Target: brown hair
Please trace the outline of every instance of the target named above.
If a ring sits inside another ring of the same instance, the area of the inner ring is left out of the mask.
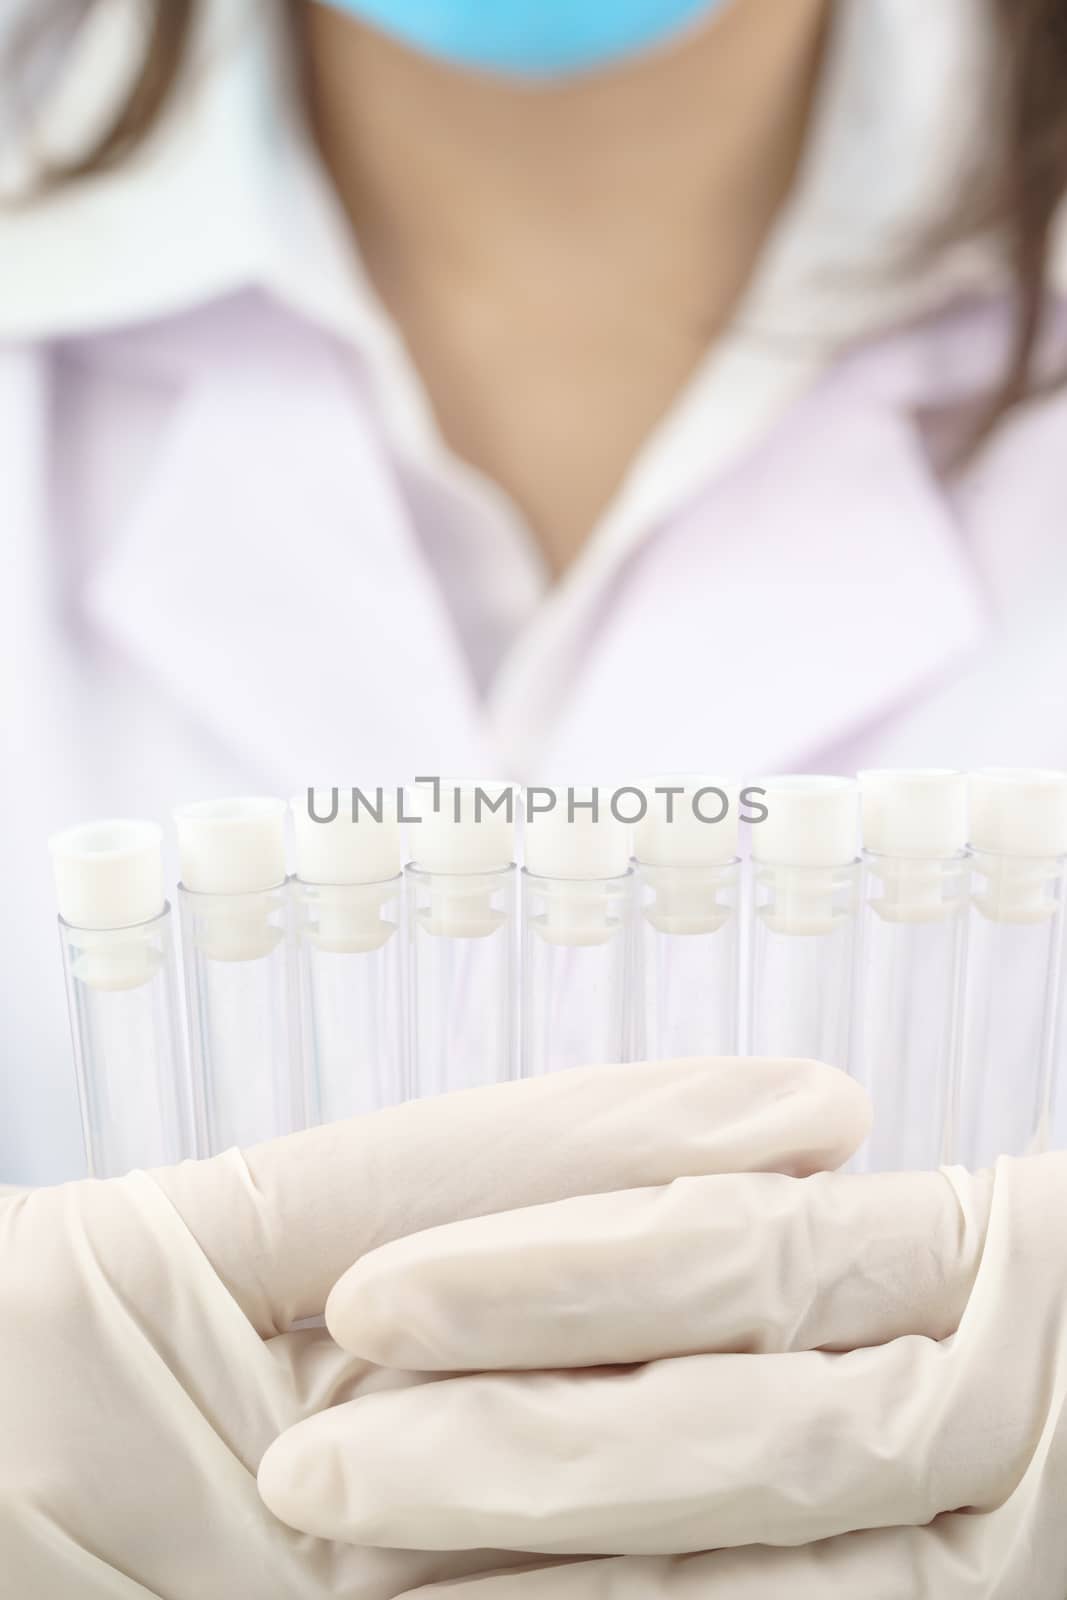
[[[1010,358],[998,388],[976,430],[976,441],[983,440],[1004,415],[1036,392],[1035,368],[1045,320],[1050,256],[1056,213],[1067,190],[1067,0],[987,0],[998,35],[1004,87],[996,101],[1002,126],[999,144],[956,216],[944,219],[936,234],[940,245],[980,228],[996,231],[1011,265],[1015,302],[1015,331]],[[144,61],[127,96],[93,147],[75,162],[46,174],[50,183],[66,183],[122,161],[152,132],[168,105],[186,59],[200,0],[147,0],[148,30]],[[94,0],[53,0],[53,19],[83,12]]]
[[[1016,329],[1011,358],[983,432],[987,432],[1009,411],[1034,392],[1034,368],[1045,320],[1049,268],[1057,211],[1067,189],[1067,0],[993,0],[1004,58],[1006,115],[999,161],[995,166],[985,221],[999,230],[1009,255],[1015,285]],[[961,214],[960,229],[965,232],[967,217]]]
[[[120,163],[137,148],[152,131],[166,109],[186,59],[200,0],[152,0],[146,5],[147,27],[143,59],[128,93],[91,147],[76,159],[59,166],[49,166],[42,179],[49,186],[70,182]],[[55,37],[72,28],[85,14],[95,0],[53,0],[50,9],[37,13],[16,36],[15,50],[19,60],[31,60],[35,51],[46,54]]]

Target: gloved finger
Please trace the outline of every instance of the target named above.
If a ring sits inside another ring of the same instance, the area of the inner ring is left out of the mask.
[[[1016,1452],[985,1437],[973,1403],[960,1408],[952,1345],[909,1337],[877,1349],[839,1355],[703,1356],[580,1373],[493,1374],[449,1379],[404,1392],[373,1395],[299,1423],[269,1448],[259,1470],[260,1493],[283,1522],[322,1537],[403,1548],[487,1547],[552,1554],[662,1554],[755,1544],[800,1544],[868,1527],[923,1525],[947,1509],[996,1505],[1010,1489]]]
[[[418,1102],[200,1163],[188,1163],[153,1174],[246,1316],[265,1335],[322,1312],[331,1284],[362,1254],[390,1240],[451,1220],[537,1204],[575,1194],[662,1184],[680,1175],[748,1169],[806,1173],[845,1161],[866,1135],[870,1111],[861,1090],[839,1071],[811,1062],[763,1060],[694,1060],[586,1069]]]
[[[912,1600],[1013,1600],[1019,1590],[1000,1587],[997,1579],[1004,1564],[1005,1516],[978,1517],[949,1514],[925,1528],[889,1528],[856,1533],[795,1548],[753,1546],[678,1557],[624,1557],[527,1568],[519,1571],[453,1580],[412,1591],[401,1600],[801,1600]],[[1058,1599],[1063,1581],[1041,1570],[1035,1558],[1026,1594]]]
[[[428,1371],[578,1367],[639,1362],[688,1353],[845,1349],[880,1344],[908,1333],[941,1340],[957,1328],[977,1273],[989,1214],[993,1177],[954,1182],[951,1172],[858,1177],[824,1173],[802,1181],[775,1175],[725,1175],[679,1180],[665,1188],[589,1196],[448,1225],[395,1242],[364,1257],[335,1285],[327,1305],[327,1324],[340,1345],[380,1365]]]

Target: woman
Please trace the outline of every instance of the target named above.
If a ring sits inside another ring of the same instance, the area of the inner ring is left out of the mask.
[[[80,1162],[44,842],[53,827],[97,813],[165,815],[183,797],[334,782],[464,769],[534,775],[908,763],[1067,763],[1062,612],[1065,397],[1055,391],[1063,264],[1055,217],[1067,170],[1067,9],[1060,1],[694,0],[654,7],[569,8],[506,7],[217,0],[95,4],[27,8],[11,45],[25,114],[8,140],[17,198],[0,219],[0,431],[9,555],[4,677],[14,683],[7,835],[20,841],[7,892],[0,1174],[13,1181],[66,1177]]]
[[[431,763],[536,770],[670,765],[895,760],[1063,760],[1060,397],[1021,404],[1058,366],[1054,218],[1066,167],[1063,0],[1006,0],[981,21],[972,0],[692,0],[500,6],[357,0],[342,8],[155,0],[147,55],[131,86],[109,77],[130,56],[122,6],[95,5],[38,117],[49,174],[40,197],[12,211],[0,239],[0,429],[14,553],[6,644],[19,676],[15,731],[29,778],[7,788],[19,844],[4,985],[26,1011],[5,1024],[13,1176],[63,1168],[70,1149],[39,1134],[61,1070],[37,846],[60,813],[167,808],[178,791],[298,783],[351,762],[384,779]],[[1001,1163],[995,1172],[804,1176],[841,1163],[868,1131],[862,1095],[844,1076],[814,1064],[754,1061],[599,1068],[419,1103],[204,1163],[0,1199],[0,1568],[23,1595],[392,1597],[445,1580],[457,1600],[903,1595],[1058,1600],[1067,1581],[1067,1156]],[[326,1309],[334,1338],[301,1322]]]

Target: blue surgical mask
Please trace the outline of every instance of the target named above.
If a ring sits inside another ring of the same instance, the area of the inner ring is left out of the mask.
[[[553,79],[603,68],[666,42],[696,20],[721,8],[729,0],[329,0],[335,7],[362,18],[422,53],[463,67],[530,79]]]

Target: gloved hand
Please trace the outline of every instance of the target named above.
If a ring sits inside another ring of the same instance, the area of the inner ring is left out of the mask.
[[[1067,1155],[1001,1162],[994,1173],[811,1177],[731,1176],[685,1179],[659,1191],[595,1196],[436,1229],[368,1254],[337,1284],[327,1304],[327,1323],[348,1350],[377,1362],[431,1372],[502,1369],[357,1401],[300,1424],[269,1450],[259,1471],[262,1494],[286,1521],[324,1536],[417,1549],[488,1545],[507,1550],[624,1556],[450,1585],[447,1600],[800,1600],[1063,1600],[1067,1592]],[[423,1443],[414,1471],[405,1444],[414,1437]]]
[[[163,1597],[167,1600],[277,1600],[338,1595],[378,1600],[436,1577],[508,1564],[498,1553],[422,1554],[334,1546],[295,1534],[276,1520],[257,1495],[255,1472],[266,1446],[283,1430],[326,1405],[418,1381],[373,1369],[336,1348],[324,1330],[292,1326],[321,1312],[330,1286],[357,1257],[388,1240],[447,1220],[623,1186],[661,1184],[676,1175],[748,1167],[803,1171],[845,1160],[866,1133],[867,1103],[843,1075],[807,1063],[688,1063],[588,1070],[416,1104],[210,1161],[116,1181],[81,1183],[0,1200],[0,1591],[22,1600]],[[420,1470],[427,1442],[414,1436],[403,1443],[412,1472]]]

